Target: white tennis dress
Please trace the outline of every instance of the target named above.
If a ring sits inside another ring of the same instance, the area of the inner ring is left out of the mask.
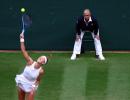
[[[39,75],[39,73],[41,69],[41,67],[38,69],[34,68],[36,62],[32,63],[34,64],[28,66],[28,65],[25,67],[23,73],[19,74],[21,75],[16,75],[15,81],[16,81],[17,86],[21,88],[22,90],[26,92],[30,92],[32,90],[37,90],[38,86],[35,85],[36,80]]]

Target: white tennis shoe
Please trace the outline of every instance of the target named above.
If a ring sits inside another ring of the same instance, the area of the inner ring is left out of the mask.
[[[76,54],[72,54],[71,59],[72,60],[76,60]]]
[[[103,55],[99,55],[98,59],[101,60],[105,60],[105,57]]]

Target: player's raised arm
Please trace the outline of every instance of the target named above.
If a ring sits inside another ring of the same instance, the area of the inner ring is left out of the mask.
[[[24,57],[27,62],[28,65],[31,65],[33,62],[32,58],[29,56],[27,51],[26,50],[24,42],[24,34],[22,32],[20,35],[20,45],[22,53]]]

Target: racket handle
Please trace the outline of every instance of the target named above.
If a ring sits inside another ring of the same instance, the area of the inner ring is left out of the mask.
[[[24,35],[25,30],[23,28],[22,33]]]

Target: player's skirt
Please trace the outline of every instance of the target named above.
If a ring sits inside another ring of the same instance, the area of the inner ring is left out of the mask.
[[[16,75],[15,79],[16,83],[16,85],[20,88],[25,92],[31,92],[33,90],[37,90],[38,86],[35,85],[35,82],[32,82],[27,79],[21,74],[22,75]]]

